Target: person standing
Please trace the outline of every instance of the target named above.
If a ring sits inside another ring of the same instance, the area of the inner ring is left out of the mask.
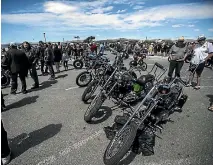
[[[23,44],[25,53],[27,56],[29,60],[30,66],[30,74],[33,80],[34,80],[34,84],[33,84],[31,89],[34,89],[39,88],[39,82],[37,73],[36,66],[37,63],[39,58],[38,58],[36,50],[32,48],[32,47],[26,40]]]
[[[41,41],[39,41],[39,45],[37,51],[37,55],[39,58],[41,66],[41,72],[43,76],[45,75],[44,68],[44,63],[45,65],[44,60],[44,51],[45,51],[43,42]]]
[[[194,75],[195,71],[197,75],[197,85],[193,88],[198,89],[200,89],[201,77],[201,75],[203,71],[205,66],[205,62],[212,57],[213,57],[213,47],[212,43],[207,42],[205,36],[199,36],[197,40],[198,42],[199,43],[195,46],[194,47],[193,55],[190,64],[189,71],[191,71],[189,78],[189,81],[188,86],[192,86],[191,85]]]
[[[101,43],[100,46],[100,51],[99,52],[100,54],[104,54],[104,48],[105,50],[104,43]]]
[[[57,45],[55,45],[53,51],[54,57],[54,61],[56,66],[56,70],[59,74],[60,70],[60,62],[62,58],[62,53],[60,49],[59,49]]]
[[[49,70],[51,78],[50,76],[49,80],[55,80],[55,75],[53,67],[54,58],[53,51],[51,45],[51,43],[48,43],[48,45],[46,45],[44,59],[45,63]]]
[[[4,65],[8,66],[8,67],[11,72],[12,77],[11,88],[11,94],[16,94],[17,89],[18,85],[17,81],[18,75],[20,79],[22,84],[22,93],[25,94],[27,93],[26,86],[26,78],[28,74],[28,69],[30,68],[30,64],[28,58],[24,52],[20,50],[18,50],[16,45],[15,43],[11,43],[10,46],[10,51],[9,49],[5,57],[2,62],[3,62]]]
[[[172,46],[169,52],[171,61],[170,62],[169,67],[168,76],[171,81],[172,77],[174,71],[175,69],[175,77],[180,77],[180,72],[183,66],[184,62],[185,54],[187,51],[187,47],[185,43],[184,42],[184,37],[180,37],[178,40],[178,42],[174,45]]]
[[[66,72],[68,69],[68,65],[69,57],[67,52],[65,51],[67,50],[63,50],[63,54],[62,59],[63,65],[65,69]]]

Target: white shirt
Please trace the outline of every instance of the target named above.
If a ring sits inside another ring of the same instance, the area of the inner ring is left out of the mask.
[[[213,47],[212,43],[206,42],[202,45],[198,45],[195,47],[193,56],[191,62],[193,64],[198,64],[204,62],[206,57],[209,55],[207,54],[213,53]]]

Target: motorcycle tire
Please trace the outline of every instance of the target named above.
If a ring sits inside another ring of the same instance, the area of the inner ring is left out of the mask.
[[[84,87],[88,85],[92,80],[92,76],[90,72],[86,71],[82,72],[76,77],[76,84],[80,87]],[[82,79],[86,79],[87,75],[89,76],[89,80],[85,83],[81,83]]]
[[[10,76],[9,76],[5,74],[4,73],[1,77],[1,87],[4,88],[5,88],[10,85],[10,80],[11,82]]]
[[[210,66],[210,62],[207,61],[205,64],[205,67],[209,67]]]
[[[73,64],[74,68],[77,69],[82,69],[83,67],[83,62],[80,60],[78,59],[74,61]]]
[[[142,70],[142,71],[146,71],[147,69],[147,64],[145,62],[141,61],[140,60],[139,64]]]
[[[136,123],[132,122],[130,124],[126,126],[122,132],[122,133],[116,135],[110,142],[106,149],[104,154],[103,159],[105,165],[114,165],[119,163],[121,159],[125,156],[132,146],[136,136],[137,132],[137,128],[138,128]],[[119,145],[118,148],[116,153],[112,155],[113,151],[113,150],[111,151],[112,147],[114,150],[115,148],[114,144],[115,145]],[[123,144],[121,145],[118,144]],[[120,137],[120,141],[119,139]]]
[[[96,89],[96,87],[99,81],[97,80],[93,80],[95,81],[90,82],[86,89],[85,89],[83,94],[82,95],[82,101],[85,102],[87,102],[90,98],[91,100],[92,95],[93,95]]]
[[[87,110],[84,115],[84,119],[87,123],[91,122],[92,119],[96,114],[102,105],[105,100],[103,97],[102,93],[100,92],[92,101],[91,103],[87,109]]]

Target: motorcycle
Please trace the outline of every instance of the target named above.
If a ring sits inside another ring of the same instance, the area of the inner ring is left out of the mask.
[[[119,105],[134,104],[138,102],[140,100],[145,97],[146,93],[150,90],[153,85],[154,80],[154,76],[150,74],[154,69],[156,65],[154,65],[154,66],[150,72],[146,75],[142,75],[138,80],[137,76],[131,68],[128,70],[124,67],[116,67],[114,71],[95,97],[92,101],[84,115],[84,119],[86,122],[90,122],[104,102],[108,97],[113,99],[115,104]],[[156,69],[154,73],[155,75],[157,70]]]
[[[116,67],[122,65],[123,67],[123,58],[125,58],[125,55],[121,55],[121,57],[119,57],[115,52],[113,53],[117,56],[115,56],[115,60],[111,66],[109,63],[105,63],[107,64],[102,66],[104,67],[101,68],[103,68],[102,72],[99,72],[99,76],[95,76],[95,77],[92,82],[88,85],[84,92],[82,96],[82,101],[87,102],[92,96],[98,87],[99,86],[103,87],[103,86],[114,71],[114,67],[115,69]],[[136,74],[133,76],[137,77]]]
[[[11,72],[6,68],[7,67],[2,65],[1,68],[2,66],[1,71],[1,88],[6,88],[9,84],[10,86],[11,76]]]
[[[105,127],[104,129],[107,137],[110,141],[104,153],[103,160],[106,165],[113,165],[118,164],[123,157],[130,151],[131,151],[137,154],[141,153],[145,156],[153,155],[154,151],[155,139],[157,130],[162,130],[162,125],[170,121],[169,116],[175,112],[181,112],[184,105],[187,100],[187,95],[183,95],[183,86],[187,85],[179,78],[177,77],[169,83],[165,81],[159,81],[159,78],[156,79],[157,82],[148,93],[143,100],[139,104],[136,109],[130,106],[129,107],[130,110],[126,112],[123,116],[116,116],[115,121],[112,127]],[[162,65],[156,63],[157,66],[161,68],[163,72],[160,77],[165,74],[166,70]]]
[[[134,60],[130,61],[129,65],[132,66],[138,66],[139,65],[143,71],[146,71],[147,69],[147,64],[143,61],[146,57],[146,54],[144,53],[140,54],[136,54],[133,56]]]
[[[108,63],[108,61],[104,61],[98,58],[94,61],[91,62],[94,64],[92,64],[88,66],[87,65],[86,71],[81,72],[76,78],[76,84],[81,87],[84,87],[88,85],[95,77],[99,77],[101,72],[102,72],[103,68],[102,66],[103,66]]]
[[[103,61],[108,62],[109,62],[109,59],[105,56],[101,55],[103,54],[98,54],[97,56],[92,54],[90,54],[87,52],[85,53],[73,62],[73,65],[75,69],[82,69],[85,62],[85,67],[92,67],[94,64],[97,58]]]
[[[205,64],[205,67],[213,67],[213,57],[209,59],[208,59]]]

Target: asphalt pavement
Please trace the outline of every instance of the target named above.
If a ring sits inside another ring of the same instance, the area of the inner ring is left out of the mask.
[[[2,90],[8,111],[2,112],[2,119],[7,132],[10,145],[14,157],[9,165],[103,165],[103,154],[109,142],[104,133],[103,127],[112,125],[115,116],[123,112],[119,109],[111,109],[114,104],[110,101],[106,101],[102,110],[100,110],[98,118],[93,124],[88,124],[84,121],[83,117],[88,105],[81,102],[81,96],[85,88],[79,88],[75,82],[76,76],[84,70],[75,70],[70,64],[69,71],[64,71],[56,75],[56,81],[48,81],[49,76],[39,76],[40,88],[25,94],[10,95],[10,88],[6,88]],[[202,77],[201,90],[195,90],[191,87],[185,89],[185,93],[189,96],[182,113],[175,113],[170,118],[175,122],[166,124],[161,134],[157,134],[163,139],[156,138],[155,155],[147,157],[140,155],[130,155],[119,164],[122,165],[213,165],[213,113],[206,109],[213,100],[213,69],[205,68]],[[148,70],[150,70],[154,63],[157,62],[168,68],[168,63],[167,58],[159,57],[149,57],[145,60],[148,65]],[[188,64],[185,64],[181,74],[184,79],[185,77]],[[30,77],[27,80],[28,90],[34,82]],[[114,56],[106,52],[112,61]],[[131,58],[125,61],[126,66],[130,62]],[[21,86],[19,81],[19,92]],[[65,70],[62,66],[60,70]]]

